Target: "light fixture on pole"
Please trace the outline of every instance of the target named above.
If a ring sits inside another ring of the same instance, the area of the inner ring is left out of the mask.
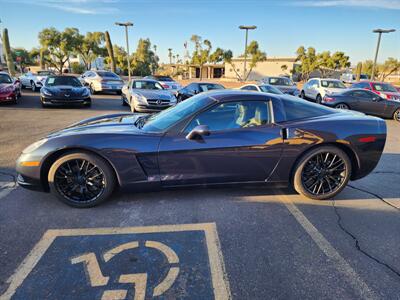
[[[243,25],[239,26],[239,29],[244,30],[246,30],[245,39],[245,44],[244,61],[244,68],[242,81],[244,81],[246,77],[246,72],[247,72],[246,68],[247,58],[247,50],[248,36],[248,32],[249,30],[253,30],[257,28],[257,27],[253,25],[252,26],[248,26]]]
[[[372,31],[374,32],[372,33],[378,33],[378,38],[376,50],[375,54],[374,63],[372,69],[371,80],[374,80],[375,78],[375,72],[377,60],[380,45],[381,37],[382,33],[388,33],[396,31],[395,29],[387,29],[389,30],[381,29],[376,29]]]
[[[133,25],[133,23],[129,22],[122,23],[118,22],[116,22],[115,25],[120,26],[124,26],[125,28],[126,41],[127,55],[128,74],[128,79],[130,83],[131,77],[131,70],[130,65],[129,52],[129,48],[128,31],[128,27],[134,26]]]

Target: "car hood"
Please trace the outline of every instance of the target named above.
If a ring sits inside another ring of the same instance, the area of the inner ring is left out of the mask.
[[[170,91],[166,90],[151,90],[139,89],[135,89],[134,88],[133,93],[142,95],[143,96],[148,99],[159,99],[170,100],[172,97],[172,95]]]
[[[50,138],[69,135],[80,134],[98,134],[127,133],[143,134],[144,132],[136,127],[134,123],[140,116],[144,116],[144,114],[124,113],[117,114],[113,114],[100,116],[83,120],[79,122],[73,124],[59,131],[52,133],[46,137]]]
[[[13,86],[13,84],[9,83],[0,83],[0,93],[3,89]]]

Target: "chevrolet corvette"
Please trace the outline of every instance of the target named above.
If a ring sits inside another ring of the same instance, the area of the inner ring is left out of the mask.
[[[222,90],[199,94],[157,114],[120,113],[86,119],[57,132],[52,133],[24,149],[17,161],[18,183],[23,187],[52,193],[62,201],[74,207],[92,207],[108,199],[116,188],[133,190],[166,188],[180,186],[235,184],[289,185],[305,197],[321,200],[331,198],[340,192],[350,180],[356,180],[369,174],[379,162],[386,140],[386,125],[382,119],[350,111],[338,110],[309,102],[296,100],[291,96],[228,90]]]

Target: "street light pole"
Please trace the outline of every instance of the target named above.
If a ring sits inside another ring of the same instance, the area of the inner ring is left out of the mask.
[[[242,81],[244,81],[246,77],[246,72],[247,72],[246,68],[247,60],[247,52],[248,34],[248,30],[253,30],[257,28],[256,26],[248,26],[242,25],[238,27],[240,28],[238,29],[245,30],[246,30],[245,37],[245,44],[244,61],[244,68]]]
[[[375,72],[377,61],[378,54],[380,45],[381,37],[382,33],[388,33],[393,32],[396,30],[394,29],[385,30],[383,29],[377,29],[373,30],[374,33],[378,33],[378,39],[377,44],[374,61],[372,69],[371,80],[374,80],[375,78]]]
[[[124,23],[116,22],[115,25],[120,26],[124,26],[125,28],[126,41],[127,55],[128,74],[128,79],[130,83],[131,80],[131,71],[129,55],[129,46],[128,31],[128,27],[134,26],[133,25],[133,23],[129,22]]]

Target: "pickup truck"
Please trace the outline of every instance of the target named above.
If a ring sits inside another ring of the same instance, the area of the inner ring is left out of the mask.
[[[42,71],[38,71],[37,73],[29,72],[25,73],[19,77],[21,84],[22,88],[30,88],[33,90],[31,91],[36,91],[40,89],[44,84],[44,83],[49,75],[55,75],[55,73],[51,71],[44,70]]]

